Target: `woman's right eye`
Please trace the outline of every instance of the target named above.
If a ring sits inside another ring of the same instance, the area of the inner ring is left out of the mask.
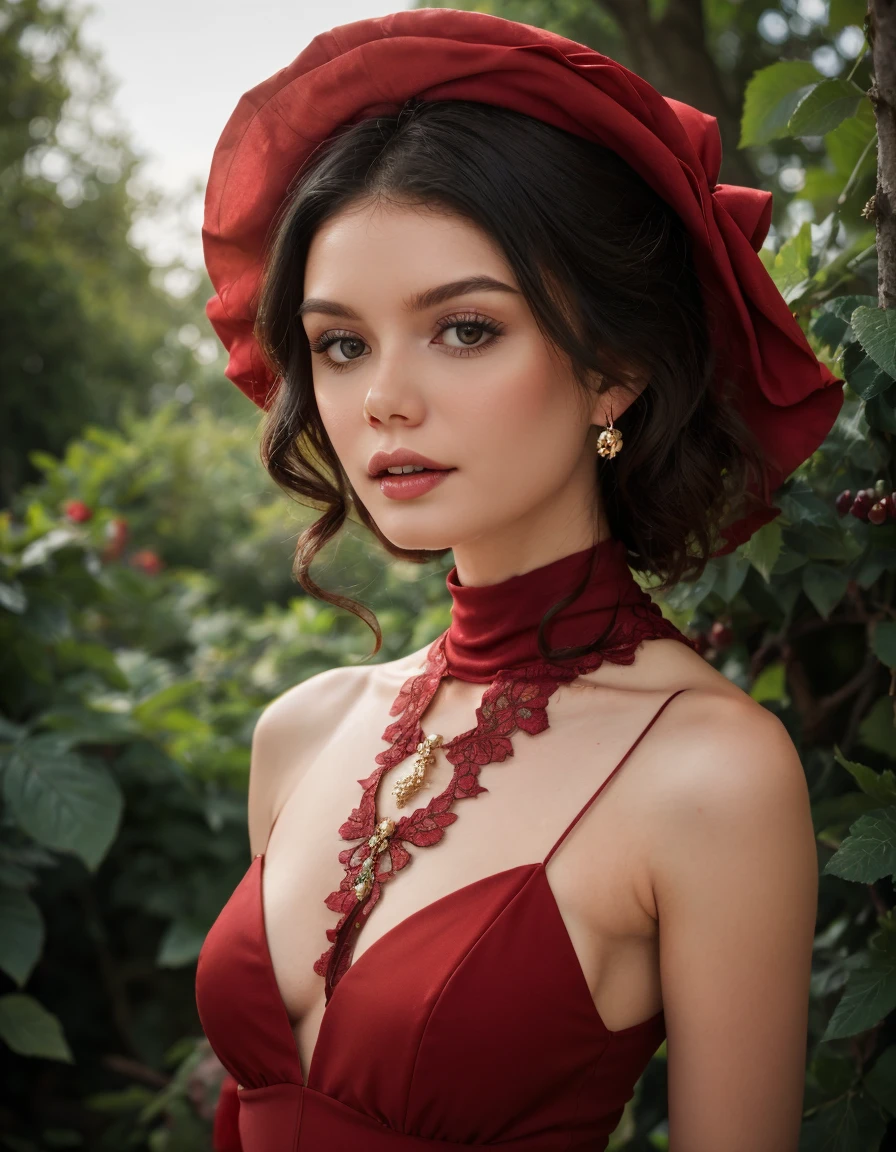
[[[328,366],[337,370],[344,368],[350,363],[363,355],[364,342],[357,337],[348,333],[330,332],[324,334],[317,340],[309,344],[312,352],[318,354],[322,354]],[[335,358],[329,352],[329,348],[334,348],[344,359]]]

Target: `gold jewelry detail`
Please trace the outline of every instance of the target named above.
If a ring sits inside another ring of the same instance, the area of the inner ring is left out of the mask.
[[[623,444],[623,439],[621,431],[613,426],[612,411],[611,413],[608,426],[598,435],[596,450],[599,455],[611,458],[615,457],[621,449]]]
[[[393,790],[397,806],[402,807],[420,788],[424,782],[426,769],[434,760],[434,749],[442,744],[442,736],[437,734],[430,734],[416,746],[417,755],[411,772],[397,781]]]
[[[373,834],[368,840],[368,845],[372,850],[360,869],[354,888],[355,893],[358,900],[363,899],[371,889],[373,882],[374,864],[376,856],[388,846],[390,838],[395,828],[394,822],[389,818],[385,818],[377,825]]]

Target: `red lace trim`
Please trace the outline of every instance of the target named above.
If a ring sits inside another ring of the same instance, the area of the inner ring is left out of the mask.
[[[548,728],[547,703],[557,687],[599,667],[605,661],[628,665],[634,662],[636,650],[644,639],[675,638],[696,650],[696,644],[681,633],[652,603],[626,606],[626,619],[618,624],[604,650],[563,665],[540,662],[498,672],[494,681],[486,688],[476,714],[476,727],[439,746],[455,769],[451,780],[443,792],[396,823],[388,848],[376,855],[372,887],[360,901],[353,890],[362,866],[372,850],[367,842],[376,828],[376,793],[382,775],[411,755],[425,736],[420,721],[447,670],[443,633],[430,645],[424,670],[405,681],[389,712],[401,718],[387,727],[382,738],[392,745],[375,757],[379,767],[359,783],[364,788],[361,801],[338,831],[342,839],[362,841],[338,853],[345,872],[339,888],[324,900],[329,909],[342,914],[335,927],[326,931],[331,945],[314,964],[314,972],[326,978],[326,1000],[350,964],[356,938],[380,896],[383,885],[413,859],[404,844],[425,848],[440,842],[446,828],[458,818],[451,809],[455,802],[488,791],[477,782],[480,769],[491,762],[501,762],[513,754],[510,737],[520,728],[531,736]]]

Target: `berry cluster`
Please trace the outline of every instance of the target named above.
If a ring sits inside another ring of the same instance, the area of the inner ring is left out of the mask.
[[[105,527],[106,543],[101,556],[107,563],[121,559],[124,555],[130,536],[129,524],[125,519],[118,517],[110,520]],[[165,567],[164,562],[153,549],[139,549],[126,557],[131,566],[151,576],[158,575]],[[69,500],[64,506],[64,514],[72,523],[81,524],[86,523],[94,517],[94,510],[81,500]]]
[[[835,502],[835,506],[839,515],[843,516],[849,513],[859,519],[877,525],[883,524],[887,519],[896,520],[896,490],[887,494],[885,483],[880,480],[874,488],[858,489],[855,495],[848,489],[840,493]]]

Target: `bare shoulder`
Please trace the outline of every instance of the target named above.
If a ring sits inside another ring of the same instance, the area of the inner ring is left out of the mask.
[[[800,758],[785,726],[777,716],[731,682],[722,687],[713,679],[701,679],[673,700],[674,708],[668,708],[665,766],[662,775],[668,800],[675,796],[684,804],[697,797],[718,803],[744,800],[747,794],[757,796],[764,802],[778,795],[782,798],[787,794],[807,795],[807,786]]]
[[[266,706],[258,720],[253,734],[248,796],[248,817],[250,841],[253,854],[264,850],[273,821],[285,797],[295,785],[296,780],[364,693],[372,666],[338,666],[316,674],[293,686]]]
[[[672,1145],[690,1149],[796,1148],[801,1113],[812,946],[817,903],[817,853],[807,784],[800,758],[785,726],[776,716],[734,685],[720,691],[712,675],[676,697],[664,713],[662,751],[645,765],[650,785],[643,793],[645,857],[659,931],[662,992],[669,1047],[669,1125]]]
[[[696,862],[704,851],[703,865],[718,852],[742,852],[744,866],[757,845],[774,837],[785,858],[789,849],[804,856],[814,848],[808,787],[801,759],[781,719],[731,683],[721,690],[712,679],[695,685],[676,697],[665,713],[663,755],[651,763],[649,798],[646,802],[653,886],[658,899],[664,884],[670,885],[683,858]]]
[[[619,686],[666,697],[684,688],[665,709],[654,738],[661,742],[662,755],[644,757],[642,771],[648,787],[638,790],[645,807],[639,814],[648,832],[656,869],[662,871],[670,853],[687,852],[693,835],[716,819],[720,828],[727,819],[745,826],[762,821],[770,808],[804,828],[810,813],[807,782],[800,758],[787,730],[780,719],[684,644],[668,638],[644,644],[634,665],[611,670]]]

